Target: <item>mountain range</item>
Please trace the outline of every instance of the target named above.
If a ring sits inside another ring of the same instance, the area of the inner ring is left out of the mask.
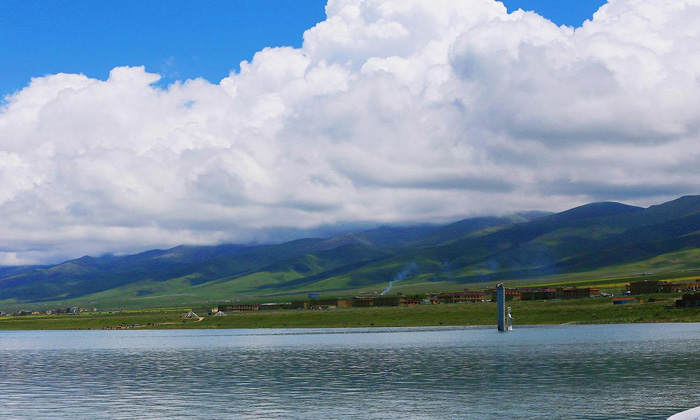
[[[667,256],[663,261],[679,261],[685,269],[700,267],[700,196],[686,196],[664,204],[643,208],[612,202],[593,203],[559,213],[529,212],[503,217],[470,218],[446,225],[427,225],[403,227],[383,227],[326,238],[310,238],[269,245],[180,246],[165,250],[154,250],[127,256],[84,257],[49,266],[19,267],[0,267],[0,303],[18,303],[72,301],[99,302],[137,302],[144,306],[174,302],[244,299],[284,299],[309,293],[334,294],[381,291],[392,281],[419,287],[463,287],[468,284],[534,278],[630,266]]]

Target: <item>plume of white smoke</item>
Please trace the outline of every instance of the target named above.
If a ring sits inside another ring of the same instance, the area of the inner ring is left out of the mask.
[[[389,281],[389,285],[385,290],[380,293],[380,296],[383,296],[391,291],[393,286],[393,283],[398,282],[404,280],[412,273],[418,270],[418,265],[414,262],[413,262],[407,266],[394,276],[392,280]]]

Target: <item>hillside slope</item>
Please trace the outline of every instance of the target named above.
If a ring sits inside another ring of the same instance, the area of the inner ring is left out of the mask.
[[[274,245],[255,246],[227,245],[208,247],[182,246],[166,250],[155,250],[128,256],[85,257],[49,267],[0,268],[0,302],[34,302],[81,298],[97,300],[105,296],[121,296],[129,298],[177,295],[216,299],[235,296],[281,296],[316,291],[358,290],[367,287],[380,288],[391,280],[414,281],[443,281],[458,283],[524,278],[560,273],[580,272],[609,266],[636,262],[683,250],[700,248],[700,196],[689,196],[645,209],[611,202],[589,204],[556,214],[532,213],[499,218],[491,217],[472,218],[442,226],[385,227],[328,238],[310,238]]]

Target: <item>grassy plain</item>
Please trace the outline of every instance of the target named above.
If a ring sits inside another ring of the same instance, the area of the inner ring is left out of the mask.
[[[370,327],[451,326],[495,325],[496,304],[488,303],[425,305],[409,307],[384,307],[323,310],[285,310],[230,313],[227,317],[204,316],[202,320],[186,320],[182,318],[187,309],[158,309],[109,313],[86,313],[78,315],[27,316],[0,318],[0,330],[44,330],[113,328],[120,325],[129,326],[141,324],[132,328],[166,329],[211,328],[325,328]],[[517,301],[509,303],[513,310],[516,325],[532,325],[578,323],[582,324],[593,323],[700,322],[700,309],[667,309],[676,299],[667,295],[660,301],[649,302],[647,297],[643,297],[640,303],[628,305],[613,305],[610,298],[597,298],[563,301]]]
[[[233,313],[226,317],[204,317],[202,321],[182,320],[182,315],[192,308],[202,316],[209,311],[204,309],[233,298],[238,302],[288,302],[294,299],[303,299],[307,296],[300,292],[248,296],[220,290],[214,295],[224,297],[215,301],[210,293],[198,295],[183,279],[182,290],[174,294],[130,297],[126,290],[116,289],[93,295],[87,298],[30,304],[11,302],[0,302],[0,311],[11,312],[22,310],[42,311],[76,306],[89,308],[98,307],[103,311],[70,315],[0,317],[0,330],[45,329],[98,329],[123,325],[141,324],[138,328],[271,328],[300,327],[447,326],[495,325],[495,303],[460,304],[388,308],[357,308],[321,311],[295,311],[291,310]],[[670,309],[678,295],[659,295],[655,296],[642,296],[643,303],[627,306],[613,306],[609,297],[567,301],[529,302],[511,302],[516,325],[539,324],[659,322],[700,322],[700,310],[686,309]],[[580,273],[571,273],[525,279],[515,279],[505,282],[507,287],[567,286],[594,287],[619,296],[627,283],[641,280],[696,281],[700,276],[698,267],[676,266],[676,261],[700,260],[700,249],[661,256],[645,262]],[[422,296],[427,292],[460,291],[467,287],[471,290],[494,287],[496,282],[471,282],[439,281],[422,276],[395,283],[392,292]],[[342,297],[348,298],[370,292],[377,293],[384,289],[386,283],[356,289],[322,293],[321,298]],[[659,302],[648,302],[651,297],[666,300]]]
[[[388,286],[388,282],[349,286],[342,275],[309,285],[303,284],[290,288],[267,287],[259,288],[261,284],[285,282],[296,277],[291,272],[255,273],[232,281],[224,280],[193,285],[193,275],[164,281],[147,280],[84,296],[31,303],[13,300],[0,300],[0,311],[12,313],[23,310],[42,311],[71,307],[96,308],[107,311],[147,308],[210,306],[225,302],[288,302],[298,299],[306,299],[308,293],[319,293],[322,298],[347,298],[370,293],[379,293]],[[573,286],[584,287],[597,287],[602,291],[619,296],[628,282],[644,280],[694,281],[700,278],[700,249],[693,248],[656,256],[645,261],[615,265],[593,270],[503,280],[506,287]],[[392,292],[407,295],[456,291],[466,288],[473,290],[493,288],[500,280],[493,280],[487,272],[481,277],[472,272],[456,270],[448,275],[418,274],[399,282],[394,282]],[[389,272],[400,270],[401,265],[390,267]]]
[[[89,308],[98,307],[104,311],[133,310],[148,308],[179,307],[196,307],[209,306],[232,301],[243,303],[248,302],[288,302],[298,299],[306,299],[308,290],[285,292],[272,290],[267,294],[247,295],[223,288],[214,292],[208,289],[206,294],[198,289],[203,286],[190,287],[183,279],[182,287],[174,292],[166,292],[143,296],[137,296],[129,287],[113,289],[81,298],[39,303],[20,303],[12,301],[0,301],[0,311],[11,312],[22,310],[44,311],[59,308],[78,307]],[[657,270],[653,275],[642,275],[643,272],[652,271],[653,267],[632,265],[621,268],[578,273],[569,273],[535,278],[513,279],[503,283],[509,288],[546,286],[551,287],[569,286],[586,287],[596,287],[603,291],[619,296],[625,288],[625,284],[640,280],[693,281],[700,278],[700,270]],[[402,293],[407,296],[412,295],[424,295],[429,292],[436,293],[462,290],[466,288],[473,290],[493,288],[497,282],[491,281],[462,283],[453,280],[449,281],[431,279],[426,275],[420,275],[408,280],[394,283],[392,293]],[[359,288],[335,291],[318,291],[322,298],[350,298],[368,293],[379,293],[387,287],[389,282]],[[221,298],[212,299],[213,295]]]

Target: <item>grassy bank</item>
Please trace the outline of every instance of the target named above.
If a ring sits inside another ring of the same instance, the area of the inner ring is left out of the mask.
[[[182,329],[193,328],[313,328],[442,326],[495,325],[496,303],[474,303],[467,304],[433,305],[406,307],[353,308],[332,310],[285,310],[230,313],[227,317],[213,317],[205,316],[200,320],[182,320],[185,310],[156,310],[124,312],[125,313],[10,317],[0,318],[0,330],[23,330],[98,329],[125,326],[132,328]],[[634,323],[657,322],[700,322],[700,310],[690,309],[668,309],[675,299],[667,297],[666,301],[649,302],[643,298],[641,303],[629,305],[613,305],[610,299],[602,298],[562,301],[511,302],[516,325],[561,324],[568,323]]]
[[[63,299],[55,301],[29,302],[20,302],[13,300],[0,300],[0,312],[36,311],[40,312],[70,307],[93,308],[97,307],[104,311],[135,310],[140,308],[189,307],[213,306],[225,302],[250,303],[275,302],[288,302],[307,299],[308,291],[305,286],[298,290],[286,291],[273,289],[262,289],[255,294],[241,293],[233,289],[224,289],[218,290],[202,289],[206,284],[194,287],[183,279],[180,289],[168,292],[164,290],[153,294],[140,295],[138,292],[145,284],[114,289],[74,299]],[[687,270],[677,270],[670,259],[661,259],[663,270],[654,264],[647,265],[631,264],[585,272],[560,274],[535,278],[512,279],[503,284],[510,288],[537,287],[595,287],[605,292],[620,296],[629,282],[649,280],[662,280],[672,282],[694,282],[700,278],[700,273],[697,269]],[[471,282],[465,283],[459,282],[454,279],[444,281],[425,274],[393,284],[392,293],[401,293],[406,296],[423,296],[427,293],[436,293],[469,290],[491,289],[497,285],[495,281]],[[379,293],[387,287],[389,283],[381,283],[362,287],[328,291],[318,290],[321,298],[349,298]],[[687,254],[667,256],[667,258],[677,257],[684,261],[693,257],[700,257],[700,251]],[[651,275],[642,273],[652,271],[656,273]],[[266,294],[259,294],[263,290]]]

